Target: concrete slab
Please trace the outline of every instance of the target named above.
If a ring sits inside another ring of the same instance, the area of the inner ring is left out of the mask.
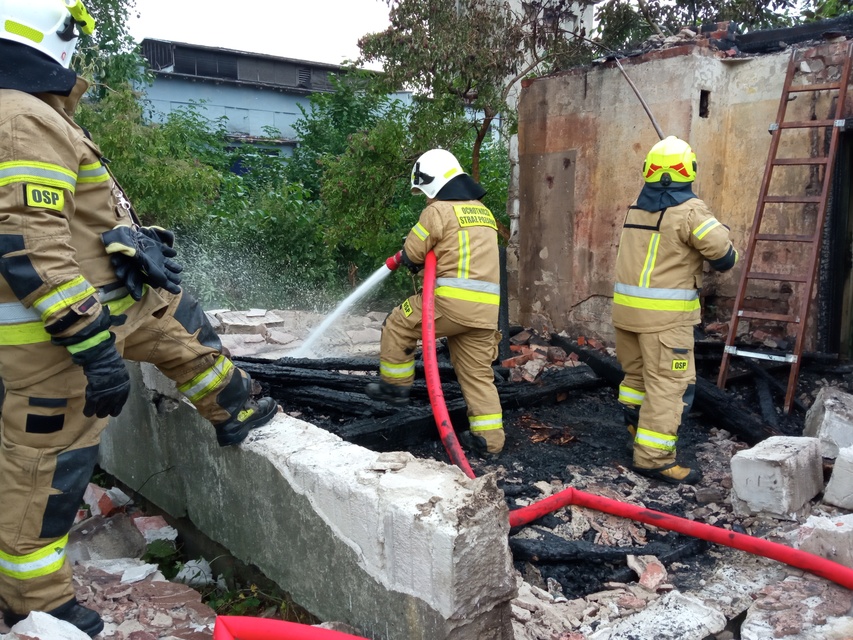
[[[343,441],[329,432],[281,413],[239,447],[221,448],[216,445],[213,430],[153,367],[131,365],[135,390],[124,412],[106,429],[101,449],[100,466],[175,517],[187,517],[206,535],[228,548],[238,559],[255,565],[320,619],[346,622],[373,639],[450,640],[511,639],[510,602],[516,589],[509,549],[507,506],[492,474],[471,481],[455,467],[398,453],[390,465],[388,457]],[[177,399],[158,415],[161,393]],[[154,389],[148,390],[142,380],[150,380]]]
[[[701,640],[724,629],[727,623],[725,616],[716,609],[707,606],[697,598],[683,594],[677,591],[672,591],[658,600],[652,602],[642,611],[621,620],[611,627],[594,632],[588,636],[589,640],[632,640],[639,638],[661,640]]]

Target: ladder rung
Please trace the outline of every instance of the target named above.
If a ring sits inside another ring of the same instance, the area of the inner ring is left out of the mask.
[[[751,279],[781,281],[806,282],[809,280],[806,276],[789,274],[780,274],[761,272],[748,272],[747,277]]]
[[[755,237],[756,241],[794,242],[815,242],[815,237],[806,235],[794,235],[772,234],[757,234]]]
[[[810,158],[778,158],[773,160],[772,164],[777,165],[824,165],[828,163],[829,159],[826,157],[812,157]]]
[[[762,312],[746,310],[739,310],[737,314],[739,318],[755,319],[759,319],[798,324],[800,321],[798,316]]]
[[[825,83],[821,84],[801,85],[788,87],[788,93],[830,90],[837,90],[841,87],[839,83]]]
[[[821,196],[817,195],[818,196],[767,196],[764,198],[764,202],[769,203],[817,203],[821,202]]]
[[[778,128],[783,129],[809,128],[824,127],[830,127],[835,125],[835,120],[831,119],[827,120],[819,120],[799,121],[783,122],[778,124]]]
[[[725,349],[726,353],[737,356],[781,362],[793,363],[797,361],[798,357],[794,354],[776,352],[778,353],[749,351],[732,346],[726,346]]]

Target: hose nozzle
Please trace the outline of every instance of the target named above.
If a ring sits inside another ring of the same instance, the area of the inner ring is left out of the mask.
[[[394,271],[402,264],[402,251],[398,251],[397,253],[390,257],[386,259],[385,264],[389,270]]]

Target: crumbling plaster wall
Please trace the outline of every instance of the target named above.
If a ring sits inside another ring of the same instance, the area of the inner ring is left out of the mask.
[[[517,212],[516,230],[509,248],[510,285],[518,303],[511,306],[511,321],[536,328],[584,334],[612,341],[610,318],[614,267],[624,214],[642,186],[641,169],[647,151],[659,137],[627,81],[612,62],[527,81],[519,103],[517,201],[510,199],[510,213]],[[725,58],[709,48],[691,44],[656,51],[622,61],[624,68],[641,93],[665,135],[676,135],[689,141],[698,157],[698,172],[694,190],[731,229],[736,247],[743,252],[750,232],[770,142],[767,126],[775,121],[790,52],[743,58]],[[728,319],[741,268],[725,274],[706,273],[703,295],[706,318]],[[831,117],[830,102],[825,92],[793,101],[787,120]],[[755,291],[760,309],[784,314],[792,302],[790,286],[776,282]],[[796,262],[788,247],[759,245],[755,270],[783,272]],[[825,44],[809,52],[814,81],[821,82],[820,73],[832,75],[846,43]],[[807,133],[784,135],[780,156],[796,157],[813,156],[822,142]],[[807,168],[780,175],[770,193],[802,192],[804,185],[815,183]],[[789,207],[778,214],[777,232],[792,233],[809,222],[807,212]],[[705,91],[708,111],[699,108]]]

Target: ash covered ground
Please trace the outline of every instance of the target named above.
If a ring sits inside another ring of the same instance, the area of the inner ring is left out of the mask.
[[[506,495],[509,509],[521,507],[568,487],[752,535],[764,535],[778,523],[734,516],[728,497],[731,487],[730,458],[748,445],[715,425],[715,418],[694,410],[679,431],[679,463],[701,469],[704,478],[697,486],[675,486],[650,480],[631,472],[628,436],[614,389],[603,382],[600,386],[556,395],[559,399],[521,408],[504,407],[507,441],[503,452],[498,457],[484,458],[469,453],[469,461],[476,475],[494,473]],[[560,510],[511,533],[510,544],[517,568],[527,581],[558,597],[578,598],[600,591],[615,582],[633,582],[639,577],[628,565],[628,555],[656,555],[667,568],[667,582],[680,591],[688,591],[713,572],[717,556],[708,542],[575,506]],[[810,405],[822,386],[837,386],[848,392],[851,386],[850,364],[825,359],[803,365],[796,396],[802,407],[783,416],[780,397],[776,397],[776,431],[785,435],[802,435],[805,415],[801,408]],[[353,418],[339,413],[294,406],[281,398],[286,411],[298,410],[302,418],[339,434]],[[751,375],[737,376],[745,369],[734,364],[728,392],[738,398],[744,408],[757,413],[758,399]],[[407,448],[415,456],[451,462],[435,432]],[[714,383],[720,358],[706,354],[698,358],[699,375]],[[786,369],[771,370],[771,374],[782,386],[788,382]],[[548,379],[548,369],[534,382],[515,382],[533,389]],[[423,393],[414,393],[413,404],[428,406]],[[454,426],[459,432],[468,426],[454,415]],[[453,382],[444,385],[452,393]]]

